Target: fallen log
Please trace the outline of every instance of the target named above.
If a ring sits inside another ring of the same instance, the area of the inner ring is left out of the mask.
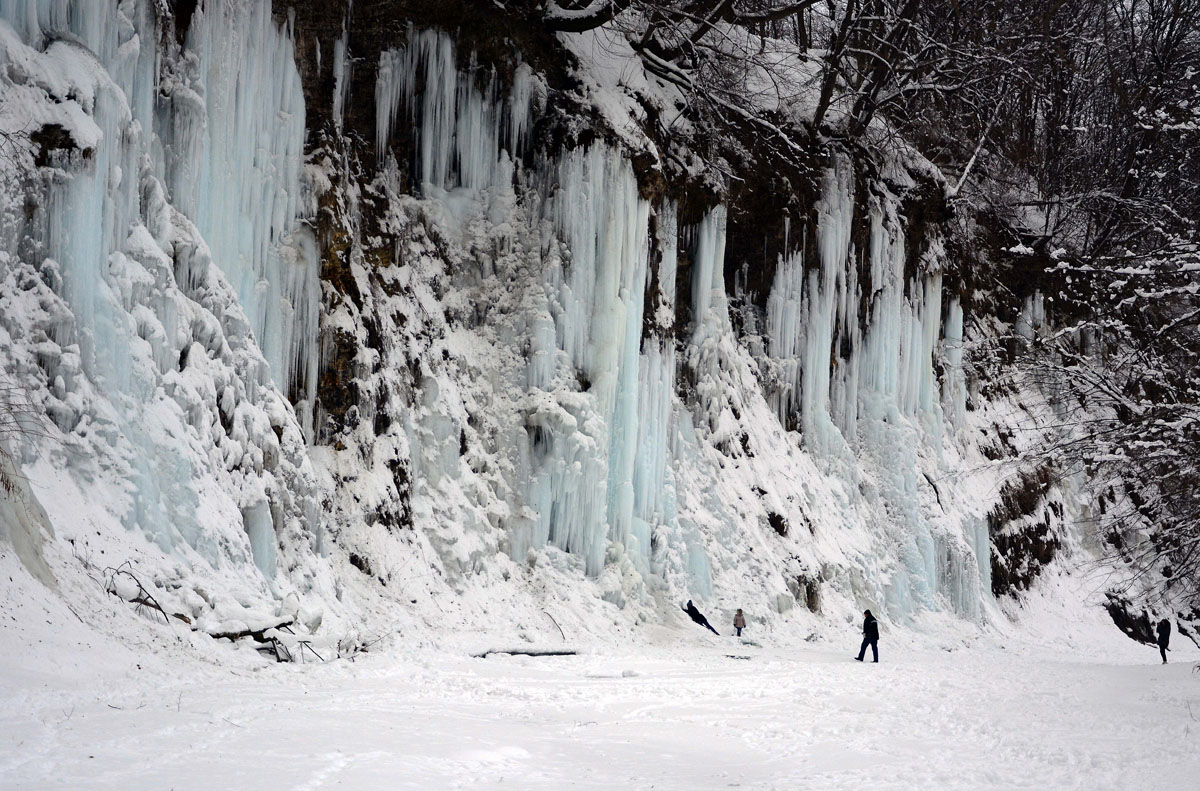
[[[237,640],[249,637],[260,643],[270,643],[272,638],[265,635],[267,631],[291,626],[296,620],[290,616],[276,623],[269,624],[256,629],[249,626],[243,629],[228,631],[208,631],[204,632],[214,639],[222,639]]]
[[[515,655],[520,655],[540,657],[547,656],[568,656],[577,655],[578,651],[571,649],[548,649],[526,648],[515,648],[511,649],[490,649],[486,650],[481,653],[473,654],[473,658],[485,658],[492,654]]]

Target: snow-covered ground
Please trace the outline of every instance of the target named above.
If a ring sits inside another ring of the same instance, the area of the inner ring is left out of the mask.
[[[822,641],[790,650],[714,638],[691,626],[686,629],[653,628],[644,646],[586,650],[576,657],[470,657],[468,651],[412,647],[399,643],[352,661],[307,665],[258,665],[230,649],[220,649],[234,661],[219,667],[173,651],[99,644],[38,667],[7,651],[0,664],[0,787],[7,789],[470,788],[841,789],[1190,789],[1200,775],[1200,675],[1191,672],[1200,652],[1177,641],[1170,666],[1161,666],[1155,652],[1112,633],[1067,634],[1060,649],[1031,639],[987,635],[949,651],[908,635],[883,636],[881,665],[852,662],[852,645]]]

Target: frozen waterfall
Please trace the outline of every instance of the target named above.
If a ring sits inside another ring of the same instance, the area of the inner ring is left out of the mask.
[[[522,483],[509,506],[510,553],[516,561],[548,544],[580,557],[588,575],[625,563],[642,578],[679,576],[682,589],[700,597],[715,593],[713,559],[741,540],[744,508],[703,480],[730,474],[708,448],[741,448],[748,461],[755,446],[787,453],[786,426],[827,480],[815,485],[791,474],[760,479],[775,502],[812,503],[811,484],[837,491],[847,484],[874,491],[871,500],[843,499],[843,512],[776,514],[785,522],[819,524],[833,542],[855,547],[864,530],[879,557],[862,561],[877,569],[871,600],[899,619],[919,609],[945,607],[976,619],[988,594],[986,535],[980,540],[978,519],[929,514],[920,493],[949,468],[942,452],[965,420],[962,368],[962,306],[943,299],[936,241],[918,275],[908,276],[899,203],[883,192],[859,207],[852,162],[839,157],[825,174],[814,227],[800,230],[800,247],[781,255],[765,305],[765,352],[779,378],[769,408],[774,425],[748,423],[764,397],[750,382],[753,362],[736,343],[725,286],[726,209],[717,205],[695,226],[679,227],[673,203],[651,203],[640,196],[636,176],[621,150],[600,143],[560,152],[523,171],[521,150],[531,123],[531,77],[522,66],[507,87],[488,69],[459,69],[466,59],[444,32],[408,30],[406,43],[381,54],[376,85],[376,149],[388,157],[397,125],[409,124],[413,173],[425,199],[444,205],[456,222],[467,222],[463,204],[514,189],[530,234],[543,239],[532,266],[540,286],[521,325],[528,328]],[[685,293],[688,327],[676,328],[676,293]],[[857,249],[851,239],[856,222],[869,228],[867,249]],[[680,260],[688,262],[682,290],[676,285]],[[513,222],[492,208],[488,222]],[[686,359],[688,383],[680,380],[680,360]]]
[[[741,295],[727,243],[746,221],[733,207],[649,188],[619,134],[600,128],[561,145],[541,127],[549,86],[516,53],[503,68],[481,63],[442,31],[409,27],[366,58],[345,20],[326,59],[331,131],[366,143],[340,163],[305,161],[306,115],[294,30],[263,1],[200,0],[181,40],[161,41],[157,4],[0,0],[0,62],[30,117],[1,116],[66,138],[35,167],[45,205],[5,211],[0,266],[45,286],[31,320],[46,337],[21,340],[28,380],[39,382],[47,413],[122,487],[121,522],[171,552],[256,568],[271,584],[297,572],[296,547],[318,550],[323,507],[397,557],[430,546],[455,582],[552,564],[588,575],[613,605],[693,596],[724,608],[750,583],[776,613],[820,600],[800,593],[826,586],[902,620],[925,608],[981,619],[990,597],[987,524],[951,486],[969,422],[963,355],[964,314],[935,231],[911,251],[900,197],[883,180],[867,189],[848,154],[816,163],[820,194],[764,274],[765,294]],[[319,189],[346,189],[345,212],[378,211],[370,223],[347,219],[343,266],[363,292],[348,300],[320,276],[324,241],[311,232]],[[324,391],[317,331],[341,344],[346,417],[328,446],[310,447],[315,403],[333,415]],[[1039,295],[1027,303],[1020,329],[1028,335],[1045,318]],[[346,102],[373,102],[375,115],[364,132]]]
[[[49,388],[27,385],[34,399],[45,399],[80,476],[115,475],[124,494],[114,502],[122,524],[143,533],[166,551],[192,552],[214,565],[225,555],[252,556],[265,578],[274,578],[276,532],[294,525],[315,532],[317,515],[309,494],[292,495],[283,477],[308,474],[287,430],[295,425],[276,390],[292,390],[302,410],[314,397],[318,293],[316,248],[303,223],[309,209],[303,181],[304,105],[289,31],[274,24],[268,4],[242,0],[203,0],[193,14],[182,56],[165,58],[159,49],[159,9],[150,0],[113,3],[59,0],[0,1],[0,61],[7,71],[5,129],[20,134],[57,134],[62,141],[30,188],[32,196],[44,189],[45,205],[29,203],[25,218],[6,211],[1,270],[26,267],[39,272],[62,302],[50,318],[13,315],[15,333],[48,331],[38,358]],[[29,462],[39,452],[31,446],[23,452]],[[216,537],[231,526],[233,539]]]

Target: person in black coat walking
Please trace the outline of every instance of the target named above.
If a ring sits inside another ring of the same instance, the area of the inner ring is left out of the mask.
[[[1168,650],[1171,628],[1170,622],[1166,619],[1162,619],[1157,626],[1157,644],[1159,648],[1163,664],[1167,664],[1166,652]]]
[[[715,634],[719,636],[719,633],[713,628],[704,615],[700,613],[691,600],[688,600],[687,604],[681,608],[685,611],[694,622],[709,629]]]
[[[879,634],[877,621],[869,609],[864,611],[863,638],[859,653],[856,658],[856,661],[863,661],[867,647],[870,646],[873,656],[873,662],[878,663],[878,652],[877,645]]]

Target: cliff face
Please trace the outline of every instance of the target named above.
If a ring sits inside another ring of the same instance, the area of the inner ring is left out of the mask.
[[[226,616],[214,586],[241,602],[299,601],[311,626],[368,621],[478,625],[483,604],[490,622],[530,629],[545,601],[556,602],[568,629],[594,632],[658,619],[671,601],[692,598],[718,610],[749,606],[770,624],[796,608],[828,619],[871,607],[900,623],[931,609],[979,622],[996,612],[992,591],[1029,584],[1013,520],[993,437],[1041,413],[1037,396],[1004,385],[1003,362],[973,359],[967,348],[1038,320],[1034,293],[1007,303],[987,287],[1005,274],[978,275],[974,250],[935,166],[885,136],[852,146],[812,135],[795,108],[778,102],[746,116],[690,107],[679,88],[646,72],[624,38],[604,32],[554,35],[515,14],[472,3],[316,2],[267,6],[234,0],[159,5],[126,0],[115,17],[84,4],[26,3],[2,23],[6,128],[28,128],[6,178],[0,359],[72,455],[27,436],[11,442],[29,478],[79,493],[46,508],[62,541],[94,539],[60,526],[86,519],[109,550],[140,561],[193,617]],[[993,559],[989,529],[1004,538],[1002,562]],[[1055,489],[1050,497],[1060,520],[1070,497]],[[74,573],[61,548],[56,573]]]

